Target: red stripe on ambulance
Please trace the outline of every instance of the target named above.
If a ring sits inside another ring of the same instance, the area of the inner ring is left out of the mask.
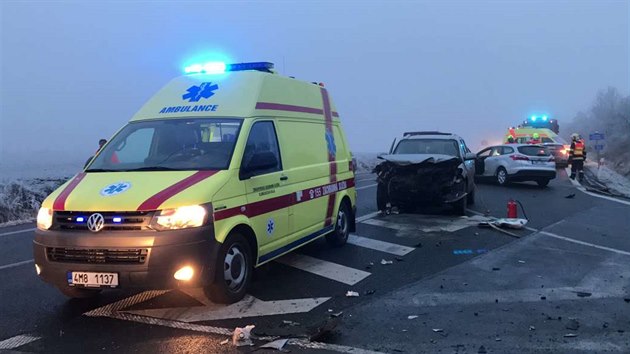
[[[334,144],[334,136],[332,120],[332,115],[329,96],[327,90],[324,88],[320,88],[323,102],[323,111],[325,119],[325,124],[326,134],[332,140],[332,144]],[[336,182],[336,175],[337,171],[336,160],[336,151],[328,149],[328,158],[330,169],[330,182]],[[326,214],[325,226],[330,226],[332,223],[332,217],[334,210],[336,193],[332,193],[329,197]],[[327,145],[330,144],[327,140]]]
[[[214,212],[214,220],[217,221],[240,215],[244,215],[248,217],[253,217],[285,208],[289,207],[293,205],[332,195],[333,197],[338,192],[355,186],[355,180],[352,178],[346,180],[306,189],[293,193],[232,208],[222,210]]]
[[[207,170],[209,171],[199,171],[188,177],[172,185],[149,198],[140,205],[137,209],[138,211],[153,210],[157,210],[160,205],[168,199],[188,188],[217,173],[216,171]]]
[[[86,175],[85,173],[79,173],[64,189],[56,198],[53,203],[53,210],[61,211],[65,211],[65,203],[68,197],[71,193],[78,185]]]

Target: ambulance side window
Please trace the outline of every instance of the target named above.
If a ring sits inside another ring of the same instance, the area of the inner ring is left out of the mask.
[[[273,166],[255,171],[254,175],[259,175],[266,174],[282,170],[281,158],[274,123],[270,121],[255,122],[250,131],[242,161],[242,168],[245,166],[249,166],[254,157],[268,156],[272,155],[275,156],[276,162],[275,166]]]

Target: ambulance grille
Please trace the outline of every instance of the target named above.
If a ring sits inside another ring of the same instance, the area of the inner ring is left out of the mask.
[[[57,248],[47,247],[46,251],[49,260],[54,262],[77,263],[117,264],[144,264],[148,255],[148,249],[87,249],[65,248]]]
[[[154,212],[140,211],[132,212],[98,212],[104,216],[105,222],[105,227],[100,231],[127,231],[150,230],[149,225]],[[87,220],[89,216],[97,212],[66,211],[55,211],[52,229],[78,231],[88,231]],[[120,222],[114,222],[114,218],[120,218]],[[77,218],[84,218],[80,223]]]

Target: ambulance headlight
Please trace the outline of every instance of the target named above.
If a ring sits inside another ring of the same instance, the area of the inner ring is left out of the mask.
[[[156,230],[171,230],[189,228],[202,226],[206,223],[208,214],[207,209],[200,205],[194,205],[192,206],[185,206],[174,209],[167,209],[156,212],[151,222],[151,227]]]
[[[53,217],[53,213],[51,209],[43,207],[39,209],[37,217],[37,227],[40,229],[44,230],[48,230],[52,225]]]

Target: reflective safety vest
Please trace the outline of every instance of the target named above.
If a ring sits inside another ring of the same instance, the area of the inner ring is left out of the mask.
[[[571,156],[575,159],[583,159],[585,155],[585,144],[580,140],[573,142],[573,148],[571,151]]]

